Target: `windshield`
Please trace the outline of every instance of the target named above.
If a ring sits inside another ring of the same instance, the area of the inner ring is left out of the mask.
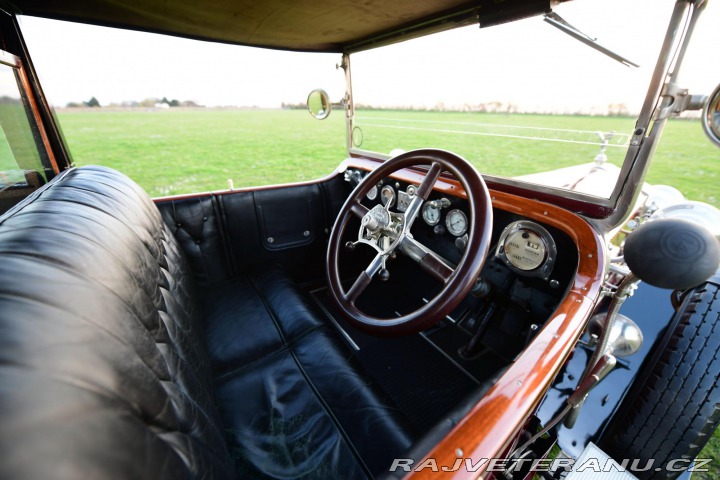
[[[567,21],[608,48],[638,64],[641,68],[631,68],[563,33],[538,17],[486,29],[468,27],[356,54],[352,56],[353,95],[356,108],[353,141],[354,148],[390,155],[402,150],[430,147],[446,149],[464,156],[485,174],[519,179],[607,198],[613,192],[645,94],[672,7],[657,9],[661,13],[633,12],[631,2],[591,1],[561,4],[555,11]],[[637,18],[646,18],[639,26]],[[592,171],[592,181],[585,177]],[[382,77],[372,72],[383,71]]]

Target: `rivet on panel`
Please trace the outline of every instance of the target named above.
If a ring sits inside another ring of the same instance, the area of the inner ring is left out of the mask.
[[[274,243],[274,238],[272,237],[268,237],[267,242],[270,243]]]

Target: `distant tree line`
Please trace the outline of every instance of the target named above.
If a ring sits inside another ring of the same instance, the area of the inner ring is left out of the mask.
[[[540,114],[585,115],[616,116],[627,116],[632,115],[625,103],[610,104],[604,107],[597,107],[573,111],[563,111],[548,109],[544,110],[530,109],[526,109],[521,106],[511,102],[491,101],[486,103],[455,105],[447,105],[441,101],[433,106],[378,106],[359,103],[355,103],[355,108],[359,110],[400,110],[421,111],[444,112],[465,112],[488,113],[517,114],[517,113]]]
[[[21,98],[6,96],[8,95],[2,95],[4,96],[0,96],[0,104],[5,105],[18,105],[22,103],[20,99]]]
[[[281,107],[282,109],[295,110],[304,110],[308,108],[306,103],[290,103],[283,102],[281,103]]]
[[[450,105],[440,102],[433,106],[401,105],[380,106],[360,103],[355,103],[355,108],[359,110],[416,111],[445,112],[503,113],[508,114],[524,113],[533,114],[591,115],[608,116],[628,116],[632,115],[625,103],[613,103],[606,106],[574,111],[545,110],[525,109],[511,102],[491,101],[486,103],[455,105]],[[289,103],[283,102],[280,106],[284,109],[297,110],[307,109],[306,103]]]
[[[162,97],[162,99],[154,97],[150,97],[140,101],[125,101],[118,103],[111,103],[106,106],[111,107],[138,107],[143,108],[166,107],[201,107],[203,106],[191,100],[186,100],[182,101],[175,99],[169,99],[166,97]],[[86,107],[101,107],[101,105],[97,98],[93,96],[90,100],[81,102],[70,102],[65,106],[69,108]]]

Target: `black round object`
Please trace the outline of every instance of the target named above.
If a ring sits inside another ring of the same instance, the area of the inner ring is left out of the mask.
[[[711,281],[687,291],[665,333],[658,341],[653,352],[646,360],[628,394],[600,442],[601,447],[617,460],[637,459],[635,468],[628,466],[631,472],[642,480],[676,478],[700,452],[711,437],[720,420],[720,385],[716,380],[720,375],[720,337],[714,333],[720,321],[720,277],[714,277]]]
[[[699,225],[685,220],[674,218],[663,218],[643,224],[629,235],[624,246],[624,258],[631,271],[644,282],[660,288],[677,289],[687,289],[702,283],[714,274],[720,263],[720,244],[710,231]]]

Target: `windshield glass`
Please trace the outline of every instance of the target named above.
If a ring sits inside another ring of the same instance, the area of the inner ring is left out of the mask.
[[[631,2],[590,1],[564,3],[554,10],[567,21],[606,47],[642,66],[632,69],[572,38],[538,17],[486,29],[469,27],[356,54],[352,56],[353,90],[356,113],[353,141],[355,148],[390,155],[402,150],[430,147],[451,150],[465,157],[486,174],[518,178],[534,183],[569,189],[601,197],[609,197],[615,185],[645,94],[672,7],[657,9],[663,13],[633,12]],[[594,172],[591,181],[585,178],[590,171]],[[647,19],[639,26],[637,18]]]

